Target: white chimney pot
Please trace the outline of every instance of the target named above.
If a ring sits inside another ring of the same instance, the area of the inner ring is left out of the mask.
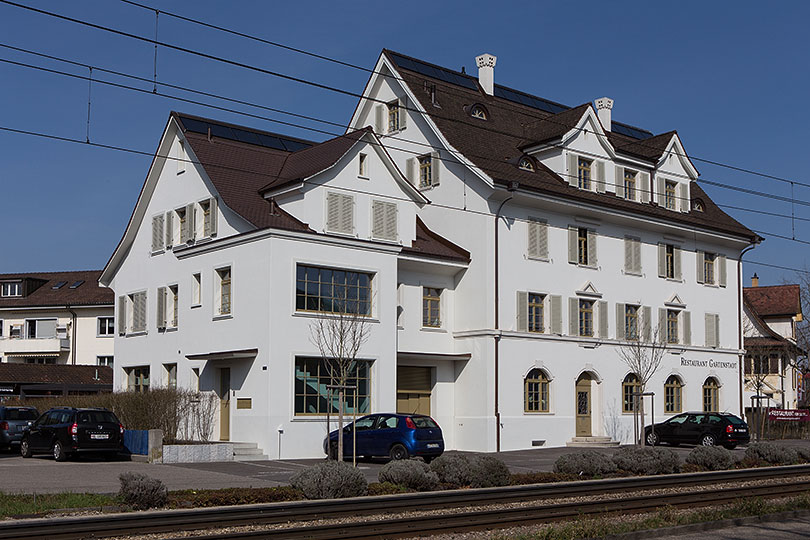
[[[614,102],[613,98],[603,97],[596,100],[595,103],[598,117],[605,131],[607,132],[611,131],[611,113]]]
[[[483,90],[489,95],[494,95],[494,69],[497,58],[493,55],[486,53],[476,57],[476,61],[479,72],[479,83]]]

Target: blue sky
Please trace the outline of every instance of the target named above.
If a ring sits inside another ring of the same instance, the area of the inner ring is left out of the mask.
[[[238,2],[141,0],[145,4],[371,68],[383,47],[474,74],[474,56],[487,51],[497,56],[496,82],[573,106],[607,95],[615,100],[612,118],[660,133],[677,128],[689,155],[810,184],[807,159],[810,74],[805,33],[810,3],[700,2],[414,2],[385,5],[379,2]],[[0,273],[102,268],[123,233],[151,159],[146,156],[44,139],[0,131],[0,229],[5,234]],[[357,99],[160,48],[157,65],[158,80],[345,124],[354,110]],[[145,77],[154,75],[154,48],[148,44],[0,4],[0,43]],[[171,109],[318,140],[326,135],[151,95],[93,84],[91,96],[91,141],[153,153]],[[89,83],[0,62],[0,126],[85,140]],[[361,93],[369,74],[162,16],[157,27],[159,40],[355,92]],[[726,210],[752,229],[810,241],[810,221],[791,221],[790,216],[810,219],[809,207],[704,185],[716,203],[776,213],[770,216],[731,209]],[[155,32],[155,13],[114,0],[41,1],[19,0],[25,4],[151,38]],[[695,161],[704,179],[810,202],[810,188],[775,180]],[[745,259],[795,268],[806,268],[810,245],[766,236],[767,240]],[[89,70],[0,48],[0,59],[29,63],[86,76]],[[763,285],[796,280],[793,272],[748,264],[743,269],[746,281],[756,270]],[[337,132],[339,128],[240,106],[255,114]],[[134,84],[96,71],[94,77]]]

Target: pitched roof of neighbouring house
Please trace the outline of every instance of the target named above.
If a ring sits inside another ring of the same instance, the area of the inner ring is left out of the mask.
[[[50,384],[112,386],[113,380],[113,372],[112,368],[105,366],[55,364],[57,365],[12,363],[0,363],[0,382],[9,383]]]
[[[24,273],[0,274],[0,281],[28,281],[29,285],[33,290],[25,296],[15,297],[0,297],[0,309],[5,308],[52,306],[73,306],[110,305],[114,304],[114,293],[111,289],[99,286],[98,280],[101,274],[100,269],[91,271],[83,271]]]
[[[402,252],[404,254],[433,257],[461,262],[470,262],[470,253],[462,248],[430,230],[418,216],[416,219],[416,238],[409,247],[403,247]]]
[[[801,313],[801,293],[799,284],[788,284],[786,285],[747,287],[742,290],[745,298],[761,317],[784,316],[794,316]]]

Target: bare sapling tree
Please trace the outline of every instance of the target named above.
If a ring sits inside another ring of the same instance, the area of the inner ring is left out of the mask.
[[[338,434],[337,459],[343,461],[344,436],[344,405],[346,398],[346,389],[350,380],[355,377],[358,369],[357,358],[362,347],[369,337],[368,317],[361,307],[367,303],[344,297],[334,301],[331,306],[333,312],[319,317],[310,324],[310,340],[318,349],[329,375],[331,385],[337,388],[338,400]],[[327,404],[327,411],[332,408],[331,398]],[[327,449],[331,454],[331,441],[328,441]],[[355,409],[358,402],[355,398]]]
[[[636,339],[628,341],[619,347],[619,355],[621,359],[638,379],[638,392],[642,393],[646,392],[647,385],[660,367],[667,347],[661,328],[657,327],[650,332],[644,332],[649,338],[645,340],[641,335]],[[632,404],[634,411],[638,405],[637,411],[640,419],[640,428],[637,432],[634,427],[634,432],[638,433],[642,445],[646,443],[644,435],[644,401],[642,396],[634,396]]]

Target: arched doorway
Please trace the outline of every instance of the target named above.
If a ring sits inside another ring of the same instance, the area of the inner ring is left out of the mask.
[[[588,437],[592,436],[592,378],[590,374],[586,372],[580,375],[576,382],[575,404],[576,428],[576,437]]]

